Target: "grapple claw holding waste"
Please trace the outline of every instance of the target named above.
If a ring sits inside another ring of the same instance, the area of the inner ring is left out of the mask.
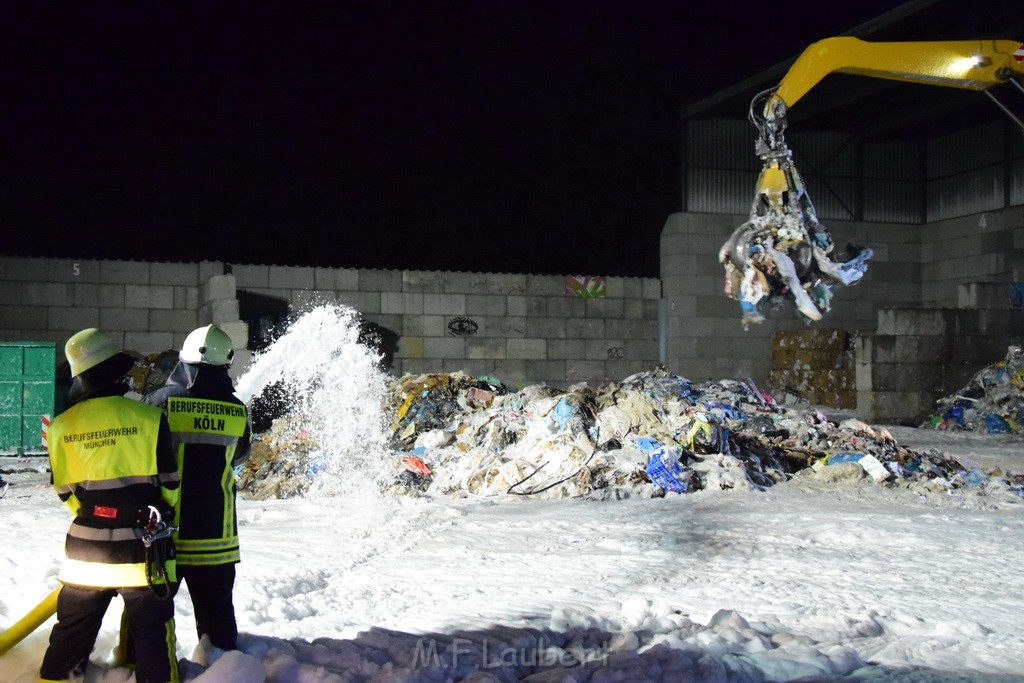
[[[851,246],[846,262],[831,260],[832,239],[827,230],[820,225],[785,140],[788,110],[829,73],[846,73],[900,81],[984,91],[1019,127],[1024,128],[1020,120],[989,91],[1007,82],[1023,92],[1024,62],[1018,58],[1021,42],[1009,40],[923,41],[870,43],[848,35],[822,39],[810,45],[798,56],[778,85],[754,96],[748,116],[758,131],[755,150],[764,163],[758,182],[749,220],[738,228],[720,250],[719,259],[726,269],[725,293],[741,302],[744,326],[764,320],[763,307],[774,300],[791,297],[798,311],[810,321],[817,321],[830,310],[831,286],[855,284],[863,276],[872,251]]]
[[[832,261],[833,243],[830,232],[819,223],[801,178],[791,160],[789,150],[778,156],[769,156],[760,174],[748,221],[738,227],[720,249],[719,258],[725,269],[725,294],[740,302],[744,327],[764,320],[764,306],[786,298],[791,299],[799,312],[810,321],[818,321],[831,309],[832,289],[836,284],[851,285],[860,281],[867,269],[866,261],[873,256],[872,250],[851,244],[847,246],[847,261]]]

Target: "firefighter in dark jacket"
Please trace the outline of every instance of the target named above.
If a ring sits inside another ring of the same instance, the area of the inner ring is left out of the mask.
[[[166,417],[156,408],[122,397],[129,390],[125,377],[133,365],[133,359],[119,350],[104,332],[91,327],[72,336],[64,346],[73,379],[69,395],[72,406],[51,421],[47,438],[52,482],[59,496],[75,516],[65,540],[66,559],[57,578],[63,584],[57,600],[57,616],[40,671],[40,681],[62,681],[84,673],[108,605],[116,594],[123,598],[126,623],[135,643],[137,660],[135,676],[138,683],[178,682],[172,584],[176,581],[171,527],[178,498],[179,476]]]
[[[233,469],[249,457],[250,429],[247,408],[236,396],[228,372],[233,356],[231,340],[223,330],[213,324],[192,331],[187,337],[179,354],[179,361],[162,387],[143,400],[166,411],[175,446],[181,479],[181,496],[179,530],[176,536],[178,577],[186,583],[193,604],[198,636],[207,635],[212,645],[223,650],[237,649],[237,629],[232,597],[236,565],[240,560],[236,510],[236,493]]]

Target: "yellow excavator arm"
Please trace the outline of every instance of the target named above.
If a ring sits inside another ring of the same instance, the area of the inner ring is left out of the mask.
[[[1015,75],[1024,77],[1024,53],[1021,42],[1007,40],[908,42],[869,42],[851,37],[831,37],[812,44],[798,57],[776,90],[774,98],[791,107],[828,74],[836,72],[869,76],[879,78],[976,90],[985,90],[1005,82]]]
[[[1018,41],[993,39],[956,41],[870,42],[851,37],[832,37],[813,43],[801,53],[777,87],[755,98],[755,103],[765,98],[760,126],[763,139],[769,150],[776,150],[782,143],[786,112],[824,78],[831,73],[846,73],[885,79],[983,91],[1009,81],[1020,87],[1019,79],[1024,78],[1024,45]]]

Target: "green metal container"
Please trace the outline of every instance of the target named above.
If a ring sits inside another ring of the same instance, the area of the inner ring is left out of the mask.
[[[54,415],[56,388],[56,348],[53,342],[18,341],[14,342],[0,342],[0,454],[11,454],[46,453],[42,438],[42,424],[44,414],[50,420]]]

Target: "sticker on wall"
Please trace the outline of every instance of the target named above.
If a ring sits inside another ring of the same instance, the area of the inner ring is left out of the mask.
[[[1009,287],[1010,307],[1014,309],[1024,308],[1024,283],[1010,283]]]
[[[567,276],[565,282],[565,297],[593,298],[604,298],[606,295],[605,280],[605,276]]]
[[[450,335],[455,336],[471,336],[476,334],[479,328],[478,323],[470,318],[462,317],[458,317],[450,320],[447,326]]]

